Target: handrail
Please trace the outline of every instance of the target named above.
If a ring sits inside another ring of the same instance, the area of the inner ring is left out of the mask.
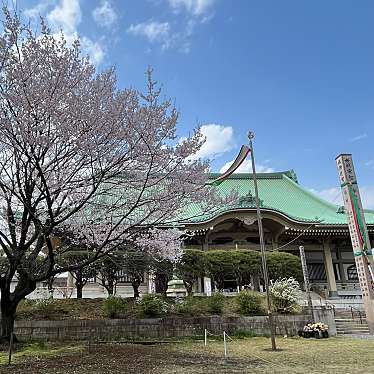
[[[331,303],[325,299],[323,299],[320,297],[319,296],[320,302],[321,307],[323,305],[322,303],[324,302],[324,306],[327,307],[328,307],[333,310],[333,314],[335,315],[335,305]]]
[[[363,324],[362,317],[362,311],[357,308],[356,308],[352,306],[350,306],[351,311],[352,319],[356,319],[354,317],[354,312],[353,310],[357,311],[359,315],[360,323],[361,324]]]
[[[325,299],[325,304],[330,306],[333,311],[334,316],[335,314],[335,305],[331,303],[326,300]]]

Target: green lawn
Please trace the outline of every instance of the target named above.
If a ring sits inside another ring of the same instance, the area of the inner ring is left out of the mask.
[[[12,363],[15,363],[28,361],[32,362],[35,360],[57,357],[64,355],[72,355],[83,352],[85,348],[82,344],[55,344],[40,342],[32,342],[30,343],[24,343],[16,344],[12,353]],[[0,351],[0,365],[3,366],[8,364],[9,360],[9,351],[6,350],[8,347],[3,346],[4,351]]]
[[[5,365],[7,358],[7,352],[0,353],[0,373],[61,374],[77,373],[82,374],[122,373],[197,374],[244,373],[308,373],[335,373],[354,372],[355,374],[374,373],[374,341],[339,338],[333,338],[317,340],[313,339],[291,338],[278,338],[277,343],[279,350],[275,352],[270,351],[270,342],[269,338],[255,337],[256,338],[236,339],[228,344],[228,360],[223,359],[223,342],[210,340],[206,348],[202,341],[184,341],[177,343],[171,343],[151,345],[119,344],[105,344],[92,346],[91,355],[81,344],[51,345],[29,345],[15,354],[16,362],[10,367]]]

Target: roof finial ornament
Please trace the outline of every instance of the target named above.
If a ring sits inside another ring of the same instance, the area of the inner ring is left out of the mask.
[[[249,130],[247,135],[250,140],[254,139],[255,135],[254,132]]]

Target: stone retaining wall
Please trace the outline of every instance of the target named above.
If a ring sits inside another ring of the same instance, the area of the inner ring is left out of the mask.
[[[194,336],[203,335],[205,328],[214,334],[220,334],[225,330],[229,335],[239,331],[252,332],[259,335],[270,335],[267,316],[241,317],[226,317],[212,316],[214,317],[177,318],[131,319],[94,320],[34,321],[15,321],[15,333],[22,338],[36,338],[50,340],[77,340],[100,339],[153,338],[160,339],[164,338]],[[310,319],[308,315],[280,315],[275,317],[277,335],[295,335]]]

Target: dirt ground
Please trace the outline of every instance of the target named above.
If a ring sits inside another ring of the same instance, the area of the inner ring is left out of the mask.
[[[338,338],[333,338],[320,340],[295,338],[277,339],[279,350],[275,352],[269,351],[270,341],[266,338],[251,338],[247,339],[230,341],[228,348],[228,359],[224,360],[222,342],[216,341],[209,342],[208,347],[204,347],[203,342],[199,341],[186,341],[178,343],[172,343],[149,345],[121,344],[102,344],[93,346],[89,355],[85,346],[69,352],[63,351],[53,357],[34,356],[30,357],[18,357],[16,363],[10,366],[0,365],[0,373],[15,374],[103,374],[110,373],[133,374],[197,374],[258,373],[279,374],[306,373],[310,374],[321,373],[332,374],[346,372],[354,372],[358,374],[374,373],[373,341],[368,341]]]

